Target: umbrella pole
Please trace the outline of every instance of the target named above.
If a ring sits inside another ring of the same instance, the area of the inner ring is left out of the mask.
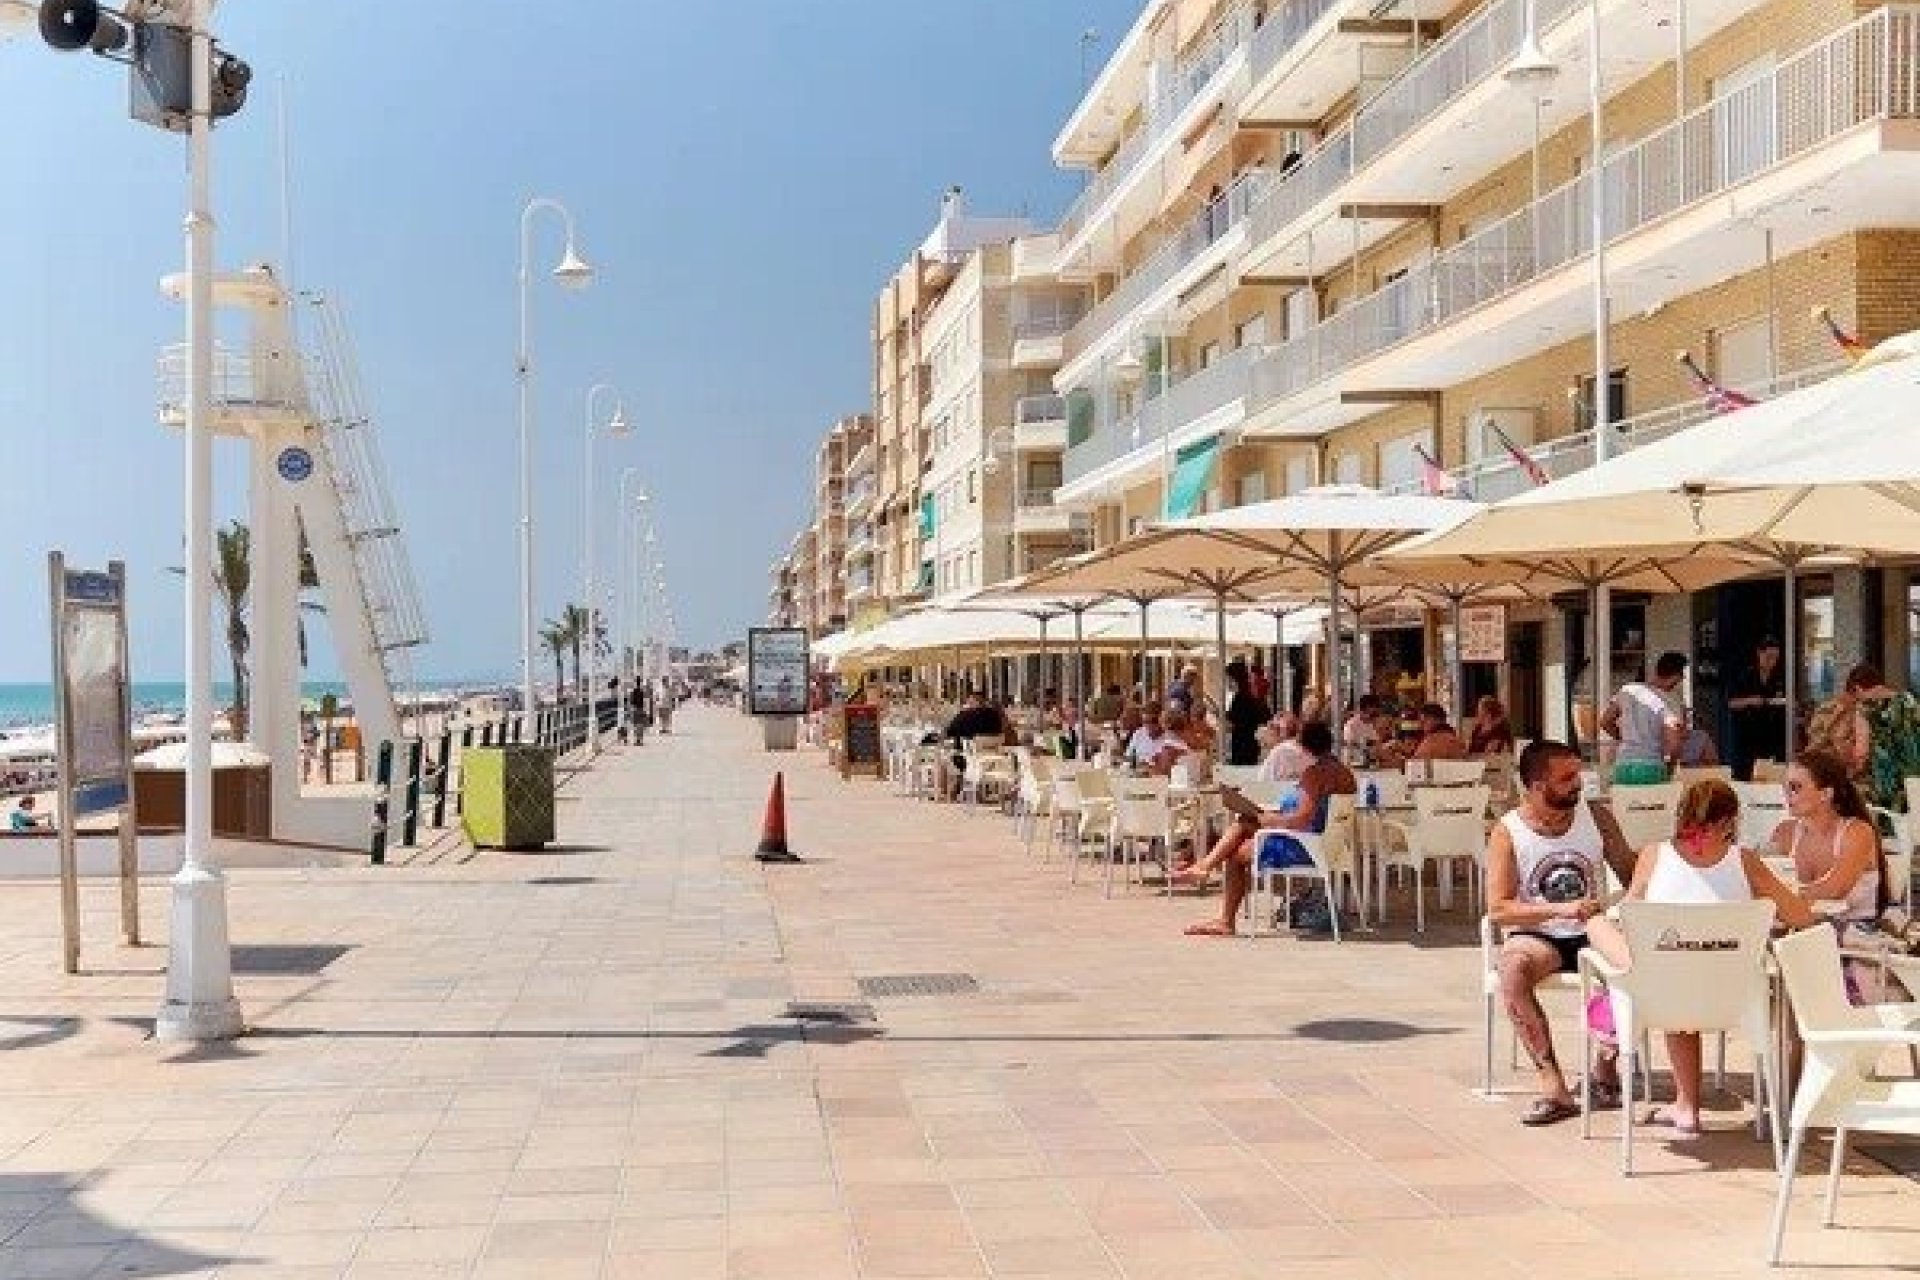
[[[1593,704],[1595,716],[1595,754],[1598,761],[1600,739],[1599,718],[1604,700],[1610,698],[1613,679],[1611,657],[1612,625],[1610,588],[1603,584],[1595,588],[1594,601],[1596,647],[1593,662]]]
[[[1790,559],[1785,562],[1783,630],[1784,649],[1785,737],[1783,763],[1792,761],[1795,754],[1795,736],[1800,665],[1796,578],[1797,563]]]
[[[1329,679],[1330,696],[1327,711],[1329,722],[1336,732],[1336,740],[1344,722],[1343,701],[1344,690],[1343,669],[1344,659],[1341,632],[1341,584],[1337,573],[1330,572],[1328,584],[1329,613],[1327,623],[1328,631]]]
[[[1228,697],[1226,670],[1229,659],[1225,608],[1227,592],[1216,589],[1215,594],[1218,677],[1216,687],[1218,691],[1221,728],[1216,744],[1218,758],[1224,763],[1228,758],[1229,740],[1226,712]]]
[[[1606,639],[1606,631],[1600,615],[1608,603],[1602,588],[1596,585],[1590,589],[1590,634],[1588,664],[1591,677],[1590,690],[1590,702],[1593,712],[1593,757],[1597,769],[1600,765],[1601,717],[1601,678],[1599,652]],[[1576,682],[1573,702],[1577,707],[1577,686]],[[1576,719],[1570,706],[1570,720]],[[1578,735],[1577,722],[1573,732]]]
[[[1462,642],[1462,599],[1456,591],[1450,595],[1450,608],[1453,643],[1448,662],[1453,724],[1457,727],[1464,725],[1464,706]]]
[[[1144,689],[1149,683],[1148,669],[1149,657],[1149,618],[1150,600],[1144,597],[1139,600],[1140,620],[1140,644],[1136,683]]]
[[[1047,678],[1048,656],[1048,634],[1049,618],[1043,614],[1039,619],[1040,637],[1039,671],[1040,685],[1043,696],[1046,688],[1051,687]]]
[[[1293,702],[1292,695],[1292,673],[1285,638],[1285,622],[1289,611],[1276,610],[1273,615],[1276,624],[1275,637],[1275,686],[1279,696],[1279,706],[1275,708],[1276,714],[1291,711]]]
[[[1076,702],[1084,704],[1084,675],[1083,630],[1084,608],[1074,610],[1074,664],[1072,685]]]

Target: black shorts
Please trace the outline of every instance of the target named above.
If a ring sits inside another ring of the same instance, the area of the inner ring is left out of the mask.
[[[1547,943],[1556,950],[1559,962],[1558,972],[1567,973],[1577,972],[1578,967],[1577,954],[1589,944],[1585,934],[1569,937],[1550,935],[1537,930],[1519,929],[1511,932],[1508,936],[1524,936],[1538,939]]]

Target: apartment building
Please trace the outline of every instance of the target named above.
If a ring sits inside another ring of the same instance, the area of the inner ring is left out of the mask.
[[[786,559],[791,565],[791,589],[793,625],[807,627],[815,636],[825,632],[824,620],[817,612],[819,601],[818,583],[819,565],[817,554],[818,521],[810,524],[794,536]]]
[[[923,414],[929,441],[923,482],[923,554],[935,596],[969,592],[1044,565],[1091,545],[1086,515],[1056,508],[1051,497],[1060,484],[1066,427],[1064,401],[1052,388],[1065,333],[1085,311],[1085,289],[1058,280],[1057,237],[1048,233],[983,245],[971,253],[928,316],[922,332],[929,382]]]
[[[1279,0],[1150,0],[1055,139],[1054,159],[1089,176],[1060,230],[1061,273],[1094,287],[1095,305],[1066,336],[1057,387],[1067,400],[1068,440],[1058,501],[1088,514],[1102,543],[1153,519],[1244,503],[1331,481],[1418,488],[1429,456],[1478,498],[1497,500],[1532,483],[1517,450],[1554,475],[1591,464],[1597,417],[1624,447],[1712,412],[1676,353],[1685,350],[1713,379],[1759,398],[1832,373],[1844,360],[1813,308],[1868,343],[1920,324],[1920,15],[1832,0]],[[1615,671],[1631,672],[1657,648],[1678,647],[1696,656],[1696,704],[1709,723],[1752,638],[1781,629],[1778,582],[1617,605]],[[1803,600],[1809,688],[1817,696],[1853,658],[1908,669],[1920,596],[1903,571],[1842,571],[1810,578]],[[1561,688],[1584,666],[1577,610],[1544,606],[1512,612],[1507,663],[1470,666],[1468,692],[1504,691],[1529,729],[1564,729]],[[1368,669],[1384,681],[1437,669],[1445,637],[1431,618],[1369,637]],[[1608,386],[1595,387],[1595,199],[1604,232]],[[1601,181],[1594,183],[1592,99],[1598,96]],[[1589,89],[1598,21],[1597,94]]]
[[[967,213],[963,191],[955,186],[943,195],[938,223],[877,296],[872,324],[875,497],[871,519],[876,540],[872,591],[859,600],[861,625],[884,618],[892,611],[935,590],[934,566],[926,551],[933,529],[923,481],[931,453],[925,409],[933,390],[924,331],[933,310],[977,247],[1009,241],[1032,230],[1025,218],[983,217]]]
[[[801,602],[798,596],[798,571],[793,554],[789,553],[771,565],[767,620],[769,626],[791,627],[804,625]]]
[[[849,520],[846,511],[847,474],[850,462],[872,442],[872,421],[865,414],[842,418],[826,433],[816,451],[814,521],[812,527],[815,572],[809,626],[819,635],[845,627],[848,616],[848,569],[850,558]]]

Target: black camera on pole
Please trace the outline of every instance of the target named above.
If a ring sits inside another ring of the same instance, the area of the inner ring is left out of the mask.
[[[134,21],[91,0],[43,0],[38,14],[41,37],[53,48],[67,52],[88,51],[130,67],[130,113],[135,119],[175,133],[188,131],[192,108],[192,32],[172,23]],[[215,47],[212,52],[211,115],[216,120],[235,115],[245,104],[252,74],[247,63]]]

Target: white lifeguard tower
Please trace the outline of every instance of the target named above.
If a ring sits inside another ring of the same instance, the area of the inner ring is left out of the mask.
[[[370,816],[368,798],[350,794],[302,794],[300,737],[302,696],[300,551],[304,534],[356,723],[368,748],[402,737],[394,693],[396,657],[429,637],[406,547],[388,494],[371,418],[364,404],[349,336],[337,305],[323,295],[290,295],[270,267],[260,266],[215,277],[215,306],[246,313],[245,347],[225,345],[215,353],[212,429],[250,444],[250,706],[248,738],[273,761],[271,826],[273,839],[343,847],[365,846]],[[178,429],[185,421],[187,352],[175,346],[160,358],[160,422]],[[164,279],[162,292],[178,301],[185,297],[185,276]]]

